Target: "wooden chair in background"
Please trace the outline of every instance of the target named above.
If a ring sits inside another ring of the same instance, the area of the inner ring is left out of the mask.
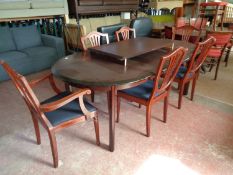
[[[192,43],[196,43],[199,42],[200,38],[201,31],[197,29],[193,26],[189,25],[184,25],[186,26],[176,27],[172,27],[172,38],[173,40],[178,38],[179,39],[183,41],[190,42],[190,37],[195,37],[195,38],[192,42]]]
[[[184,90],[185,84],[190,82],[191,80],[192,82],[192,87],[191,96],[191,100],[193,100],[194,93],[195,89],[196,81],[198,77],[199,73],[199,70],[202,64],[203,64],[210,49],[213,45],[215,42],[215,38],[211,37],[210,38],[206,40],[203,42],[199,42],[196,46],[190,59],[188,64],[186,66],[184,65],[181,66],[174,80],[174,82],[178,82],[179,92],[178,109],[182,108],[181,107]]]
[[[83,96],[92,92],[87,89],[83,89],[79,91],[71,93],[67,92],[61,92],[56,86],[52,74],[46,75],[40,79],[28,82],[25,77],[19,74],[12,69],[8,64],[1,60],[0,63],[8,74],[12,80],[17,89],[22,96],[31,114],[36,134],[37,144],[41,143],[39,127],[39,121],[46,130],[47,130],[50,141],[53,159],[54,168],[58,167],[58,155],[57,144],[55,134],[58,131],[62,129],[73,125],[77,123],[84,122],[89,117],[93,119],[94,123],[95,130],[96,136],[96,144],[100,146],[99,135],[99,126],[97,113],[96,108],[87,102],[83,100]],[[44,80],[49,80],[50,83],[53,89],[56,93],[56,95],[40,103],[32,89],[34,87]]]
[[[122,40],[127,40],[131,38],[131,37],[136,38],[136,32],[134,28],[130,28],[125,26],[123,27],[119,30],[115,32],[116,36],[116,38],[118,42]]]
[[[211,68],[209,70],[210,72],[215,65],[216,67],[214,80],[216,80],[218,75],[219,66],[221,61],[221,59],[225,50],[226,50],[227,46],[230,41],[232,37],[232,33],[230,32],[218,32],[212,31],[207,33],[207,38],[212,37],[214,37],[216,40],[215,44],[212,47],[209,51],[207,55],[208,60],[206,60],[205,64]]]
[[[129,101],[139,103],[137,104],[145,105],[146,107],[146,134],[149,138],[150,134],[151,118],[151,109],[153,104],[158,101],[162,99],[164,99],[164,104],[163,119],[165,123],[167,119],[167,112],[169,92],[170,92],[171,84],[173,81],[175,77],[184,58],[186,51],[184,48],[180,47],[170,54],[166,55],[161,58],[160,63],[157,69],[154,80],[150,80],[138,86],[131,88],[119,91],[118,90],[117,97],[117,122],[119,122],[120,104],[120,98],[123,98]],[[164,75],[162,79],[161,77],[162,73]]]
[[[85,43],[89,41],[90,45],[90,47],[94,47],[102,45],[101,44],[101,37],[105,37],[106,39],[106,44],[109,44],[109,38],[107,33],[103,33],[97,32],[93,31],[95,32],[90,32],[88,35],[81,37],[81,41],[82,45],[84,51],[87,51],[88,47],[87,46],[86,47],[87,43]]]

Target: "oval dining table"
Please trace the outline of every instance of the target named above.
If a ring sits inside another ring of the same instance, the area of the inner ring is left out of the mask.
[[[81,87],[86,87],[91,89],[95,91],[104,91],[108,93],[108,97],[109,119],[109,149],[112,153],[114,151],[115,141],[115,127],[116,105],[116,100],[117,90],[120,90],[136,86],[144,82],[148,79],[154,76],[161,57],[167,53],[168,49],[165,48],[152,51],[132,58],[127,61],[127,66],[124,66],[124,63],[111,57],[112,56],[91,53],[86,51],[85,53],[79,52],[75,53],[59,60],[53,65],[51,70],[54,76],[60,79],[66,83],[72,86]],[[182,46],[188,49],[188,53],[186,57],[186,61],[196,45],[182,41],[174,41],[170,40],[171,44],[173,43],[174,48]],[[163,39],[156,39],[159,45],[162,40]]]

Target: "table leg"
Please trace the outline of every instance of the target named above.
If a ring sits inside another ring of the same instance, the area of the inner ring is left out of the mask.
[[[109,94],[109,148],[112,153],[114,151],[115,141],[115,123],[116,107],[116,88],[117,87],[113,86],[112,85],[111,90]]]

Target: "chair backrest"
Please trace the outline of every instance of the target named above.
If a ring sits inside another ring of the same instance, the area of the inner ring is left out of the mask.
[[[119,30],[115,32],[116,34],[117,41],[121,41],[122,38],[122,40],[126,40],[130,39],[131,32],[130,34],[131,31],[134,39],[135,37],[136,39],[136,34],[135,29],[131,28],[124,26],[126,27],[123,27]]]
[[[175,27],[176,25],[176,27],[180,27],[185,26],[188,20],[186,20],[188,19],[184,17],[180,17],[176,19]]]
[[[75,49],[78,48],[80,42],[80,38],[79,40],[80,37],[79,34],[80,36],[80,31],[78,30],[81,30],[79,26],[76,24],[65,24],[64,31],[66,39],[67,48]]]
[[[40,114],[38,115],[37,115],[44,126],[48,126],[48,122],[49,123],[46,118],[40,115],[41,113],[39,106],[40,106],[40,103],[38,99],[32,89],[25,77],[21,75],[11,68],[8,64],[1,60],[0,59],[0,63],[8,74],[9,76],[12,80],[15,86],[22,96],[29,109],[32,114]]]
[[[200,42],[198,43],[195,48],[188,64],[188,67],[186,72],[184,76],[184,79],[186,79],[193,76],[190,75],[194,75],[199,69],[204,62],[210,49],[214,44],[216,40],[214,37],[211,37],[205,40],[206,41]]]
[[[154,86],[150,99],[154,98],[156,94],[161,94],[169,90],[170,90],[171,83],[172,83],[176,75],[183,60],[186,53],[186,49],[182,47],[179,47],[179,48],[175,50],[171,53],[167,55],[162,57],[160,60],[159,66],[158,66],[154,83]],[[164,78],[161,78],[162,77]]]
[[[195,40],[194,43],[198,42],[200,38],[201,31],[197,29],[193,26],[187,25],[179,27],[172,27],[172,39],[174,40],[176,36],[176,35],[180,35],[181,36],[181,40],[188,42],[189,42],[190,37],[193,35],[195,35],[196,39],[195,38],[196,42]]]
[[[194,26],[196,29],[201,30],[201,29],[205,29],[207,24],[208,20],[207,18],[202,18],[198,17],[200,18],[194,18],[194,20],[190,19],[190,25]]]
[[[93,31],[95,32],[90,32],[88,35],[81,37],[81,41],[83,49],[85,52],[88,49],[85,42],[88,41],[90,42],[92,48],[93,47],[100,46],[101,44],[101,37],[106,37],[106,44],[109,44],[109,38],[107,33],[103,33],[97,32]]]
[[[207,38],[213,37],[217,40],[216,41],[214,45],[222,48],[225,48],[227,44],[228,44],[232,37],[232,33],[230,32],[220,32],[212,31],[208,31],[207,34]]]

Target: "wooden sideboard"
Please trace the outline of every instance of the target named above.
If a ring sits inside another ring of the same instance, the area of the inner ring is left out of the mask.
[[[139,0],[68,0],[69,12],[71,17],[72,16],[78,18],[78,15],[82,15],[106,13],[117,12],[134,11],[138,9],[139,7]]]

